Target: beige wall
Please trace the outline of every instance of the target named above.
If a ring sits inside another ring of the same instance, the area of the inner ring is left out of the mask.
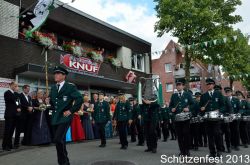
[[[13,38],[18,38],[18,33],[19,19],[17,18],[19,14],[19,7],[17,6],[2,0],[0,0],[0,35],[2,35]]]

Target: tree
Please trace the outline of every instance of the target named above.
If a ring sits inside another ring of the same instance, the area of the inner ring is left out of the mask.
[[[192,45],[191,49],[185,49],[185,76],[186,80],[190,80],[190,65],[193,60],[198,59],[205,60],[204,55],[202,51],[197,50],[194,44],[212,40],[219,37],[223,36],[224,32],[230,29],[230,26],[239,22],[243,20],[240,15],[233,15],[237,5],[241,5],[241,0],[180,0],[153,0],[157,3],[156,6],[157,17],[159,18],[155,25],[155,30],[158,34],[159,37],[166,33],[170,32],[173,36],[178,38],[181,45]],[[209,58],[213,60],[216,56],[216,54],[208,54]]]
[[[206,63],[209,63],[222,66],[224,71],[229,75],[230,86],[232,87],[235,80],[243,80],[248,78],[248,76],[247,76],[250,72],[250,47],[248,44],[249,38],[248,36],[244,36],[240,30],[234,30],[231,28],[226,31],[225,35],[230,36],[237,36],[237,40],[236,41],[228,40],[226,44],[219,44],[207,49],[203,49],[201,50],[205,55],[210,56],[215,55],[213,59],[207,59]]]

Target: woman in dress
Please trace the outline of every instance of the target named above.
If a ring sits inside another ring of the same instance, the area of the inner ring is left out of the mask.
[[[88,96],[84,96],[84,102],[82,106],[83,115],[82,118],[82,123],[84,130],[85,128],[86,138],[87,140],[91,140],[94,139],[94,134],[92,124],[92,114],[91,114],[93,111],[93,105],[89,103],[89,98]]]
[[[82,125],[81,118],[82,117],[79,117],[83,115],[83,111],[80,109],[79,111],[74,113],[73,118],[71,125],[71,133],[72,139],[74,142],[79,141],[85,140],[86,139],[85,136],[85,131]]]
[[[36,99],[33,99],[32,102],[34,109],[33,118],[34,118],[33,122],[32,133],[32,144],[35,145],[47,144],[51,143],[51,137],[46,115],[47,107],[43,99],[44,99],[43,91],[38,89]]]

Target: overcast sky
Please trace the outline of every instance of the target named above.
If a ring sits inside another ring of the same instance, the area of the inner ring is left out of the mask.
[[[160,38],[158,38],[156,33],[154,33],[154,25],[157,20],[155,14],[156,14],[154,9],[155,5],[153,0],[75,0],[75,2],[70,5],[84,12],[104,21],[141,38],[151,43],[152,43],[152,51],[156,51],[163,50],[171,39],[178,41],[172,37],[171,38],[171,34],[167,34]],[[250,0],[242,0],[242,5],[238,7],[236,13],[242,16],[243,22],[239,23],[234,27],[241,29],[244,33],[248,33],[250,36]],[[63,2],[69,2],[72,0],[60,0]]]

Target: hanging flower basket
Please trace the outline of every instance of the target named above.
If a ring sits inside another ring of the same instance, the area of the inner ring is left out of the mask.
[[[88,57],[94,61],[98,63],[102,63],[103,61],[104,60],[102,55],[100,54],[98,54],[94,51],[90,51],[92,52],[87,53],[87,57]]]
[[[118,59],[116,58],[112,58],[111,60],[111,64],[117,67],[121,67],[122,66],[122,62]]]
[[[44,46],[50,48],[48,49],[52,49],[55,45],[55,39],[54,35],[50,34],[42,33],[38,31],[34,32],[33,36],[35,40]]]

